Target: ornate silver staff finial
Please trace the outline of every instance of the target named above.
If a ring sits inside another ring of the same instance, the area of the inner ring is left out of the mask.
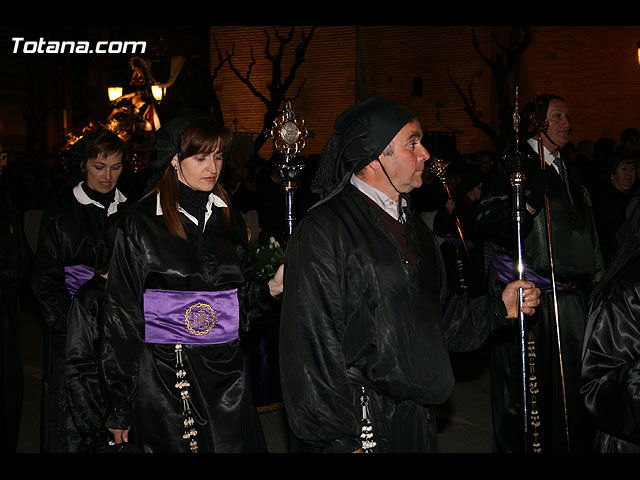
[[[288,233],[291,235],[295,221],[295,216],[293,212],[293,195],[296,188],[296,178],[299,173],[304,167],[304,165],[295,163],[294,157],[301,153],[305,146],[305,140],[308,134],[307,130],[304,123],[304,119],[293,112],[290,101],[286,99],[283,112],[274,119],[272,127],[268,134],[273,139],[276,150],[284,156],[284,162],[278,165],[279,173],[286,195]]]

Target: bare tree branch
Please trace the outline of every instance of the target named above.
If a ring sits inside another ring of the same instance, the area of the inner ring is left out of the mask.
[[[502,151],[512,133],[512,89],[510,85],[512,77],[515,84],[519,83],[520,60],[521,56],[531,43],[531,27],[512,27],[507,46],[503,45],[494,33],[493,38],[500,52],[493,59],[483,54],[474,29],[472,32],[472,42],[473,48],[490,70],[497,90],[498,97],[499,133],[495,132],[491,127],[480,119],[475,107],[475,103],[472,99],[473,93],[471,84],[468,89],[468,98],[453,79],[449,71],[449,77],[454,87],[463,101],[465,111],[469,116],[473,125],[485,133],[489,138],[497,151]]]
[[[251,75],[256,60],[251,46],[251,60],[244,75],[242,75],[231,59],[233,57],[235,44],[232,47],[232,51],[227,56],[229,67],[236,76],[251,92],[254,96],[264,103],[266,109],[263,119],[263,131],[267,131],[278,114],[280,108],[288,98],[287,93],[293,82],[300,67],[304,61],[307,48],[315,30],[313,26],[308,34],[301,32],[301,39],[295,48],[294,61],[287,74],[283,78],[283,59],[288,45],[292,42],[295,32],[295,27],[291,27],[286,34],[281,33],[277,28],[273,26],[273,36],[277,42],[273,42],[272,36],[268,30],[264,30],[266,39],[263,51],[266,59],[271,63],[271,78],[267,85],[269,96],[264,95],[252,82]],[[257,152],[267,140],[261,135],[254,142],[254,146]],[[297,98],[300,94],[305,83],[304,79],[296,93],[292,98]],[[275,49],[272,43],[276,44]]]

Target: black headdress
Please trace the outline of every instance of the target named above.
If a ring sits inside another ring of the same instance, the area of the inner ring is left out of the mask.
[[[320,157],[315,177],[311,189],[322,198],[321,202],[325,201],[340,191],[348,182],[352,174],[359,171],[372,161],[376,160],[394,137],[406,124],[410,122],[416,117],[411,111],[389,100],[378,97],[374,97],[348,109],[339,116],[335,122],[334,131]]]
[[[183,133],[190,124],[196,120],[202,118],[212,118],[199,110],[195,109],[185,109],[179,114],[156,132],[157,149],[156,156],[150,161],[151,171],[151,178],[147,189],[155,187],[166,170],[174,156],[181,151],[181,141]]]

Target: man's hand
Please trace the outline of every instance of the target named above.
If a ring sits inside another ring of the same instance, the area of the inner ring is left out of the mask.
[[[522,312],[526,315],[532,315],[535,311],[535,307],[539,306],[540,302],[540,291],[533,283],[521,280],[517,280],[506,285],[502,293],[502,299],[507,311],[507,318],[513,319],[518,317],[518,292],[521,287],[522,289],[523,299]]]
[[[274,275],[268,282],[269,290],[270,290],[270,294],[274,297],[282,293],[284,288],[284,283],[283,285],[284,277],[284,264],[281,264]]]
[[[129,426],[126,430],[116,429],[109,428],[109,430],[113,435],[115,444],[128,443],[128,435],[130,428]]]

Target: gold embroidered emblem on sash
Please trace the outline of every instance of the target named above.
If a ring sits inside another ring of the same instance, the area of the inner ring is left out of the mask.
[[[208,334],[214,328],[216,320],[216,312],[209,304],[201,303],[196,303],[187,309],[185,316],[185,323],[187,328],[192,334],[200,336]]]

